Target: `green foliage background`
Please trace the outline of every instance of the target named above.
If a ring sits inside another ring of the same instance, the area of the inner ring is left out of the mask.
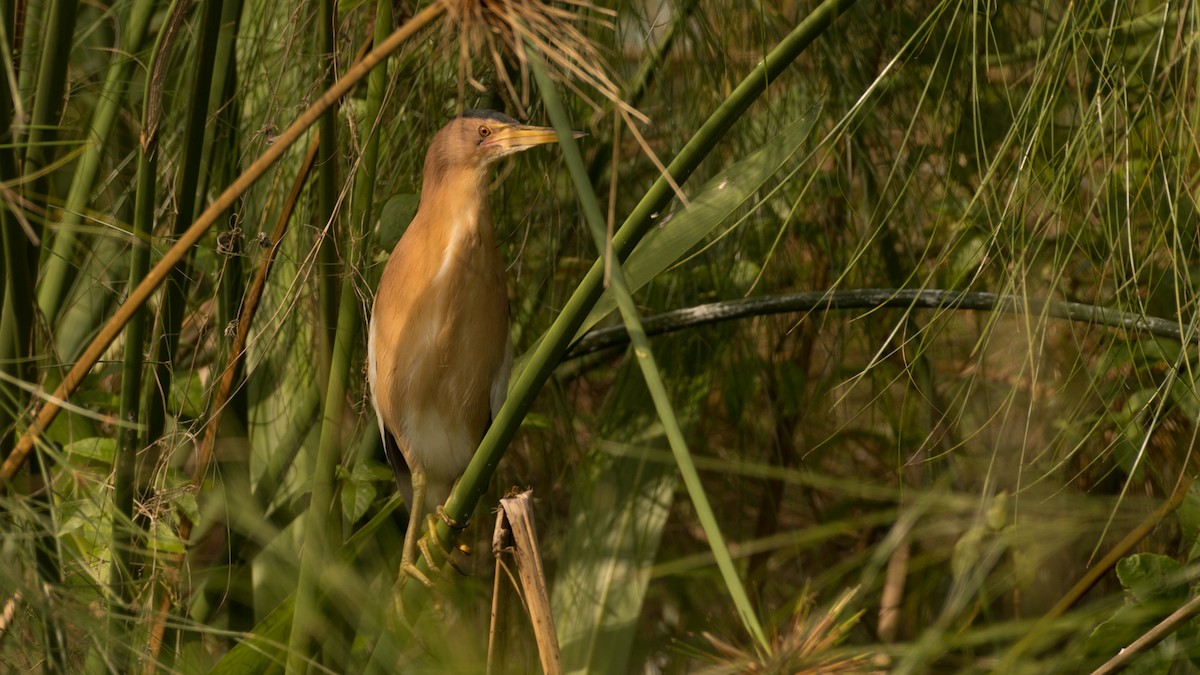
[[[1197,467],[1197,295],[1200,290],[1199,18],[1195,4],[1141,0],[1059,3],[839,1],[601,0],[596,8],[564,3],[589,44],[560,42],[542,54],[558,84],[540,87],[534,57],[460,49],[463,26],[445,15],[406,43],[237,200],[107,351],[0,496],[0,668],[17,672],[484,671],[495,575],[489,534],[496,501],[513,486],[532,487],[565,671],[592,672],[1091,672],[1181,607],[1163,638],[1133,661],[1135,672],[1195,672],[1200,638],[1194,616],[1200,497],[1188,489]],[[1,0],[0,187],[5,282],[0,327],[0,449],[7,458],[44,399],[178,234],[358,57],[423,8],[406,3],[117,0]],[[392,612],[403,525],[363,378],[365,321],[383,263],[416,209],[424,150],[433,133],[462,108],[493,108],[548,125],[557,99],[585,138],[578,166],[566,148],[538,148],[500,165],[491,205],[508,272],[514,343],[533,406],[512,405],[484,445],[507,449],[497,467],[473,469],[452,503],[474,516],[455,564],[432,594],[406,585],[404,621]],[[606,327],[693,305],[814,290],[835,293],[867,288],[992,292],[1011,299],[1017,312],[900,308],[799,312],[686,328],[631,348],[560,359],[549,345],[562,326]],[[598,214],[615,229],[652,205],[663,166],[700,160],[667,207],[653,206],[648,233],[622,267],[636,307],[609,285],[589,318],[585,275],[602,253],[591,238]],[[523,673],[539,666],[525,610],[502,570],[494,668]],[[1050,315],[1045,300],[1075,302],[1173,322],[1183,339]],[[286,222],[228,401],[215,393],[279,219]],[[618,120],[613,103],[561,66],[604,63],[623,99],[651,121]],[[759,64],[801,34],[806,46],[774,77],[752,76]],[[532,374],[542,356],[558,367],[546,383]],[[514,13],[514,2],[456,4]],[[310,171],[303,162],[308,143],[320,144]]]

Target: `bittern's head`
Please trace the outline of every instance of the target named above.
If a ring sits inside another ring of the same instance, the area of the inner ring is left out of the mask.
[[[439,180],[452,172],[466,170],[481,171],[502,157],[525,150],[537,145],[558,142],[554,128],[525,125],[499,112],[488,110],[468,110],[441,129],[433,139],[426,158],[425,171],[426,182]],[[572,132],[576,138],[583,136],[583,132]]]

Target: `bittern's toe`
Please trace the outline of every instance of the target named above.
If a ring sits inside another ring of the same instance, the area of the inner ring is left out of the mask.
[[[418,568],[415,564],[406,562],[401,564],[398,582],[398,586],[402,587],[405,582],[406,578],[413,578],[425,586],[430,589],[434,588],[433,582],[422,572]]]
[[[461,544],[449,551],[446,550],[446,544],[439,538],[436,528],[437,518],[431,515],[428,518],[427,536],[418,539],[417,548],[428,565],[430,572],[436,583],[445,580],[442,571],[447,564],[462,576],[471,576],[471,574],[462,567],[456,559],[456,554],[465,557],[470,556],[470,549],[466,544]]]
[[[461,531],[466,529],[467,524],[461,524],[449,516],[442,505],[438,505],[436,512],[441,521],[451,528]]]
[[[429,528],[430,535],[419,540],[417,544],[419,550],[426,561],[431,571],[435,573],[441,568],[442,562],[445,558],[440,542],[433,528]]]

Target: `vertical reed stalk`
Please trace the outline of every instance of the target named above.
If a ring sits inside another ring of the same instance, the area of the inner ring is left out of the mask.
[[[735,567],[733,560],[691,456],[639,314],[619,261],[604,261],[609,264],[609,287],[615,295],[622,319],[630,336],[633,350],[658,416],[692,502],[730,596],[746,630],[763,656],[769,653],[770,646]],[[548,74],[537,55],[533,53],[530,62],[550,119],[559,131],[564,156],[582,206],[583,213],[592,234],[599,258],[604,259],[608,244],[604,219],[597,199],[591,188],[579,148],[569,133],[569,121]]]
[[[341,517],[335,505],[336,494],[335,475],[343,450],[342,422],[349,383],[349,376],[361,320],[358,313],[357,296],[353,293],[350,255],[342,268],[340,304],[338,300],[339,271],[336,234],[337,164],[336,107],[331,107],[319,122],[320,146],[318,152],[318,207],[316,216],[319,251],[319,316],[317,341],[320,346],[320,360],[326,369],[318,382],[325,390],[321,433],[313,476],[310,503],[305,520],[305,536],[296,595],[296,605],[288,645],[287,673],[291,675],[305,672],[310,659],[320,659],[325,652],[319,634],[336,630],[337,623],[325,621],[317,582],[322,571],[331,559],[330,554],[341,542]],[[336,48],[334,30],[336,26],[336,3],[332,0],[320,0],[317,19],[320,61],[323,67],[323,79],[328,87],[336,78]],[[342,243],[348,253],[351,249],[352,233]]]
[[[336,160],[338,144],[337,123],[338,106],[334,105],[322,116],[318,124],[320,144],[317,160],[318,180],[318,206],[314,218],[319,249],[318,282],[319,287],[318,332],[316,337],[320,355],[318,362],[319,384],[323,389],[327,381],[338,322],[338,229],[333,215],[338,194],[337,164]],[[335,35],[336,17],[336,0],[320,0],[317,18],[318,28],[318,58],[321,68],[321,76],[326,88],[335,83],[337,61]]]
[[[119,428],[114,463],[114,488],[111,538],[112,558],[109,583],[111,589],[108,613],[109,653],[121,672],[131,672],[129,653],[120,646],[129,643],[134,624],[135,579],[133,573],[135,562],[135,545],[138,538],[135,504],[138,452],[143,447],[137,425],[142,419],[142,383],[148,319],[147,309],[141,307],[131,319],[125,334],[119,415],[130,425]],[[168,12],[169,19],[156,38],[144,89],[137,171],[133,229],[128,286],[130,292],[140,284],[148,271],[157,192],[159,129],[164,82],[174,43],[187,11],[188,0],[175,0]]]
[[[198,197],[197,191],[208,124],[209,103],[213,79],[211,68],[215,55],[224,0],[210,0],[202,4],[199,34],[187,98],[187,107],[183,147],[176,189],[178,199],[172,236],[178,239],[193,223]],[[146,444],[157,441],[163,432],[167,414],[167,395],[172,385],[175,352],[178,346],[180,328],[185,314],[191,255],[187,255],[180,265],[173,269],[165,285],[155,341],[154,370],[147,393]]]
[[[239,199],[224,214],[225,225],[217,234],[218,263],[215,326],[218,335],[217,342],[228,356],[225,366],[233,383],[225,399],[219,402],[225,424],[206,430],[206,435],[225,431],[241,437],[236,444],[248,451],[217,459],[227,541],[223,563],[240,573],[223,575],[206,586],[206,596],[227,610],[229,628],[240,631],[252,629],[254,623],[253,586],[248,567],[239,564],[244,554],[255,549],[247,540],[243,524],[262,518],[251,491],[249,439],[246,430],[249,416],[242,356],[245,348],[235,349],[239,326],[239,310],[249,292],[243,263],[247,251],[245,235],[241,226],[243,200]],[[206,172],[203,178],[204,187],[227,185],[240,173],[239,131],[241,99],[238,90],[236,50],[243,0],[225,0],[213,69],[213,103],[210,107],[212,137],[206,145],[208,155],[202,165]],[[210,407],[209,425],[218,425],[214,408]]]
[[[5,272],[0,279],[0,372],[7,376],[0,384],[0,456],[7,456],[13,427],[26,395],[8,379],[25,379],[28,371],[25,361],[30,355],[33,320],[32,303],[21,300],[32,296],[33,287],[29,269],[30,238],[37,236],[31,229],[27,229],[8,208],[0,208],[0,238]],[[7,62],[0,72],[0,129],[4,130],[0,140],[0,181],[8,182],[18,176],[13,149],[16,139],[14,131],[14,110],[20,102],[11,96],[14,89],[12,62],[16,59],[13,30],[10,20],[13,16],[11,0],[0,3],[0,33],[7,51],[2,56]]]
[[[157,0],[135,0],[123,22],[121,51],[114,55],[105,77],[84,143],[84,150],[76,166],[61,217],[53,238],[52,252],[46,259],[45,269],[38,290],[38,300],[42,313],[50,322],[54,322],[75,278],[77,267],[76,250],[88,247],[88,240],[80,241],[80,228],[99,174],[102,159],[122,107],[127,103],[126,96],[137,59],[127,56],[140,54]]]
[[[47,15],[49,20],[42,35],[37,68],[37,77],[28,128],[28,135],[24,140],[24,163],[20,170],[25,175],[32,175],[51,164],[56,154],[55,145],[67,83],[67,69],[78,9],[78,0],[51,0]],[[42,240],[49,239],[50,205],[56,201],[50,193],[53,184],[45,174],[24,185],[24,191],[33,213],[41,215],[44,220]],[[19,249],[15,252],[29,262],[23,268],[25,279],[20,282],[30,293],[12,296],[12,300],[21,304],[33,304],[34,298],[33,291],[38,272],[38,256],[33,241],[17,239]],[[22,314],[33,310],[17,310]]]

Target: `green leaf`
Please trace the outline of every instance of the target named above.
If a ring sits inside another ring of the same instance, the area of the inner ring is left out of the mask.
[[[587,456],[574,488],[568,533],[554,586],[553,607],[565,673],[626,673],[653,565],[673,501],[677,481],[672,465],[633,457],[619,457],[600,451]]]
[[[153,526],[152,533],[147,542],[149,548],[159,553],[178,554],[185,554],[185,548],[174,528],[174,524],[163,521],[158,521]]]
[[[551,431],[555,429],[555,425],[553,419],[543,413],[530,412],[523,420],[521,424],[521,429],[535,429],[547,431]]]
[[[1155,554],[1135,554],[1120,560],[1115,569],[1121,583],[1130,593],[1133,601],[1114,612],[1111,617],[1100,623],[1087,639],[1086,647],[1089,653],[1106,658],[1126,646],[1186,600],[1188,594],[1187,583],[1182,566],[1172,558]],[[1185,647],[1171,637],[1134,660],[1124,672],[1146,675],[1157,675],[1171,672],[1172,665],[1179,657],[1178,650]]]
[[[646,460],[638,451],[646,447],[664,448],[667,442],[634,359],[626,359],[606,400],[600,442],[584,459],[573,484],[569,523],[552,591],[552,604],[565,673],[625,673],[652,568],[674,498],[677,479],[672,465]],[[679,410],[686,421],[695,416],[698,406],[691,400]]]
[[[380,209],[378,230],[375,239],[381,251],[391,251],[395,246],[412,220],[416,213],[419,200],[419,196],[412,193],[399,193],[386,200]]]
[[[286,655],[285,647],[294,612],[295,594],[293,593],[256,625],[251,633],[243,639],[219,661],[210,672],[215,674],[232,675],[241,675],[251,673],[265,674],[283,672]]]
[[[351,523],[355,523],[363,517],[378,494],[375,481],[379,480],[378,472],[366,462],[360,462],[355,465],[350,476],[343,481],[340,491],[343,515]],[[390,480],[391,476],[389,471],[386,477]]]
[[[195,493],[189,490],[177,492],[172,501],[176,509],[185,514],[193,523],[200,522],[201,516],[199,507]]]
[[[1107,657],[1127,645],[1142,632],[1143,627],[1148,627],[1134,615],[1133,608],[1126,607],[1121,609],[1111,618],[1099,624],[1088,637],[1086,646],[1089,652],[1100,657]],[[1133,660],[1123,672],[1141,675],[1166,675],[1171,672],[1171,661],[1162,658],[1165,645],[1160,645]]]
[[[1200,667],[1200,615],[1189,620],[1178,632],[1180,640],[1185,645],[1187,656],[1193,666]]]
[[[64,447],[64,451],[71,462],[94,462],[111,466],[114,460],[116,449],[116,442],[115,438],[91,437],[78,440]]]
[[[987,531],[985,526],[981,524],[975,524],[966,530],[954,545],[953,554],[951,560],[951,569],[953,577],[956,581],[960,581],[977,568],[981,560],[981,552]]]
[[[177,372],[171,381],[171,395],[170,404],[173,410],[180,410],[183,416],[196,419],[205,413],[205,396],[204,385],[197,370]]]
[[[1169,557],[1157,554],[1143,553],[1125,557],[1117,563],[1116,572],[1122,586],[1129,590],[1138,602],[1145,603],[1172,598],[1177,598],[1181,601],[1186,598],[1186,586],[1180,563]]]

